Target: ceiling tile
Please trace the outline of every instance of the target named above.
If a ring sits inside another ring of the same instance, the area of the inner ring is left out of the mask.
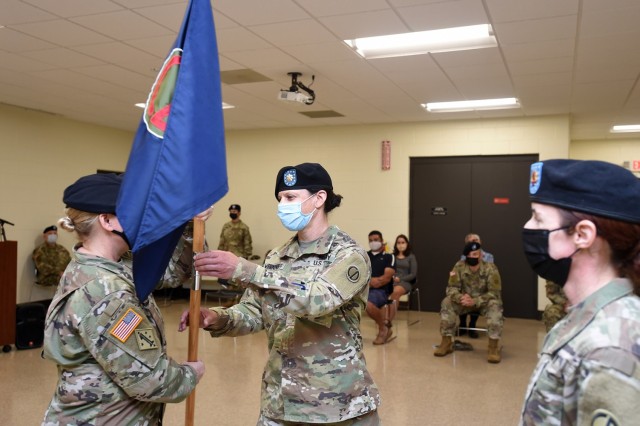
[[[269,0],[268,6],[251,8],[241,1],[233,0],[216,0],[213,4],[216,10],[221,12],[229,18],[244,26],[248,26],[299,20],[311,18],[310,16],[300,7],[290,0]]]
[[[296,3],[316,17],[321,17],[341,15],[346,15],[361,12],[372,11],[376,10],[387,9],[389,6],[385,0],[351,0],[347,1],[341,0],[325,0],[321,1],[313,0],[296,0]]]
[[[456,0],[402,8],[398,8],[398,13],[408,25],[412,31],[421,31],[463,26],[490,23],[482,4],[482,0]]]
[[[3,51],[18,53],[51,48],[56,47],[55,45],[43,40],[19,32],[7,27],[3,28],[0,28],[0,50],[5,50]]]
[[[111,40],[103,35],[71,22],[60,19],[50,21],[15,25],[12,27],[16,30],[61,46],[78,46],[109,41]]]
[[[392,9],[383,10],[358,13],[359,14],[342,15],[320,18],[319,21],[342,40],[348,40],[358,38],[383,35],[396,34],[409,32],[409,28]]]
[[[105,13],[94,15],[71,18],[71,21],[97,32],[103,34],[112,38],[121,40],[134,39],[164,35],[173,33],[170,30],[131,11],[124,11]]]
[[[303,20],[274,24],[252,26],[251,30],[264,39],[273,44],[284,46],[317,43],[326,42],[335,40],[335,36],[317,22],[313,20]]]
[[[21,0],[25,3],[28,3],[60,17],[69,17],[96,14],[124,9],[123,7],[113,2],[106,0],[25,0]]]
[[[16,24],[56,19],[56,16],[18,0],[2,0],[0,19],[0,25],[8,26]]]
[[[24,52],[23,56],[42,62],[47,63],[59,68],[71,68],[103,64],[103,62],[99,59],[82,54],[69,49],[61,48],[55,48],[53,49],[49,49],[30,52]]]

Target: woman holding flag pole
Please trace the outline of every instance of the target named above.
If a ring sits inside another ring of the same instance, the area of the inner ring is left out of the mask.
[[[378,390],[366,367],[360,330],[360,318],[366,305],[371,268],[366,252],[348,235],[328,222],[328,213],[341,204],[342,197],[334,193],[331,179],[327,171],[318,163],[304,163],[282,168],[276,177],[275,196],[278,201],[278,215],[284,227],[297,233],[283,245],[270,251],[262,267],[228,252],[215,250],[196,255],[195,267],[202,274],[232,280],[246,288],[241,302],[229,308],[200,309],[199,326],[210,332],[213,337],[245,335],[265,330],[268,336],[269,358],[263,374],[261,412],[257,425],[262,426],[286,426],[311,423],[350,426],[380,425],[377,409],[381,404]],[[190,315],[188,310],[182,314],[179,331],[186,330]]]
[[[137,297],[130,269],[119,259],[130,247],[115,210],[122,177],[114,174],[95,174],[81,178],[65,190],[63,200],[67,207],[67,216],[59,221],[61,228],[76,233],[80,241],[74,249],[73,259],[65,271],[48,312],[45,327],[44,357],[57,363],[59,374],[59,380],[42,425],[77,424],[102,424],[155,425],[161,423],[165,403],[180,402],[192,392],[206,370],[202,361],[179,363],[168,357],[162,316],[152,296],[141,302]],[[208,216],[210,210],[201,214]]]

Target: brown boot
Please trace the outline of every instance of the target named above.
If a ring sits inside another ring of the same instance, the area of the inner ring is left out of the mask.
[[[493,339],[489,338],[488,355],[488,362],[491,363],[500,363],[501,359],[501,355],[500,353],[501,349],[499,346],[499,340],[497,339]]]
[[[450,336],[442,336],[442,340],[440,344],[436,350],[434,352],[434,356],[441,357],[453,352],[453,344],[452,337]]]

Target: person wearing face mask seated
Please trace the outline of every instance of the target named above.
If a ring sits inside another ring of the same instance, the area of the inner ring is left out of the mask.
[[[501,359],[499,343],[503,327],[503,307],[501,297],[501,279],[497,266],[493,263],[487,263],[482,260],[482,254],[481,245],[475,241],[464,245],[463,254],[465,259],[457,262],[450,273],[445,297],[441,304],[441,315],[440,330],[442,340],[434,355],[441,357],[453,352],[453,337],[456,331],[458,316],[465,313],[476,312],[486,317],[489,338],[488,355],[488,363],[499,363]]]
[[[70,252],[57,242],[58,235],[56,225],[45,227],[43,234],[44,242],[33,251],[32,257],[36,270],[36,284],[44,286],[57,286],[62,275],[65,269],[71,260]]]
[[[629,170],[607,162],[558,159],[534,163],[531,168],[529,189],[532,215],[522,231],[524,251],[532,269],[543,278],[562,286],[568,301],[567,315],[556,324],[545,337],[537,365],[529,382],[520,418],[520,425],[640,425],[640,419],[640,299],[640,181]]]
[[[378,333],[373,342],[374,346],[384,344],[389,341],[392,335],[392,329],[390,320],[386,318],[385,308],[389,301],[389,297],[393,292],[393,277],[395,273],[395,256],[384,252],[384,241],[380,231],[372,230],[368,236],[370,249],[367,253],[371,263],[371,279],[369,283],[369,292],[366,313],[376,322],[378,329]]]
[[[216,307],[209,309],[201,308],[199,318],[190,318],[186,309],[180,318],[179,331],[184,331],[187,325],[202,328],[210,332],[212,337],[246,335],[264,330],[268,337],[268,360],[262,376],[262,396],[261,411],[257,425],[326,424],[352,426],[378,425],[379,392],[366,366],[360,329],[360,318],[367,302],[368,287],[371,271],[369,260],[365,252],[350,236],[328,221],[328,213],[341,204],[342,196],[335,194],[330,176],[319,163],[305,163],[295,166],[285,166],[277,173],[274,196],[278,201],[278,216],[284,227],[296,233],[282,245],[269,251],[262,266],[225,251],[210,251],[196,255],[195,266],[200,273],[225,279],[233,279],[246,289],[240,303],[228,308]]]

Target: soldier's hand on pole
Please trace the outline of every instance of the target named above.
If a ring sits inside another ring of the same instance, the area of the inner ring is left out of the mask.
[[[211,325],[215,323],[219,318],[216,312],[210,310],[205,308],[200,308],[200,315],[198,327],[201,328],[206,328]],[[185,330],[189,325],[190,327],[189,309],[187,309],[182,313],[177,331],[181,332]]]
[[[213,276],[224,279],[231,279],[240,259],[234,254],[230,252],[217,250],[213,250],[203,253],[196,254],[194,265],[197,271],[201,273],[202,275]]]

